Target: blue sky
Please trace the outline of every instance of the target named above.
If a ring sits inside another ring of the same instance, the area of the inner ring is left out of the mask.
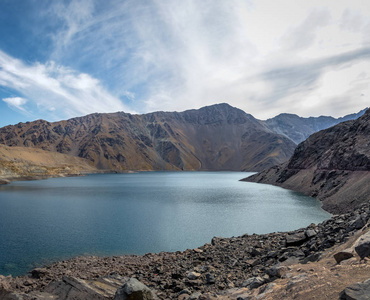
[[[272,117],[282,112],[296,113],[301,116],[331,115],[336,117],[355,112],[369,106],[370,80],[370,2],[359,0],[260,0],[256,1],[238,0],[73,0],[69,1],[1,0],[0,6],[0,126],[39,119],[54,121],[92,113],[122,111],[134,113],[144,113],[161,110],[178,111],[224,102],[237,107],[261,119]]]

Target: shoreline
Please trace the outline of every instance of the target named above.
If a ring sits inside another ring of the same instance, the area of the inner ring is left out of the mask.
[[[108,287],[101,288],[105,297],[96,299],[113,299],[114,291],[129,278],[135,278],[154,291],[160,299],[179,299],[183,300],[197,293],[217,295],[213,298],[203,299],[222,299],[231,293],[253,293],[257,290],[283,279],[287,271],[294,265],[319,263],[332,249],[340,246],[360,232],[363,227],[370,226],[370,205],[368,201],[349,213],[333,216],[319,224],[312,224],[307,227],[285,232],[276,232],[265,234],[245,234],[241,236],[228,238],[214,237],[211,242],[197,248],[173,252],[148,253],[143,255],[98,256],[79,256],[49,264],[29,271],[29,274],[15,277],[9,276],[0,276],[0,300],[5,295],[17,295],[18,299],[42,299],[40,295],[48,294],[59,297],[67,290],[75,288],[89,294],[97,284],[109,282]],[[70,177],[94,174],[117,173],[119,172],[100,172],[77,174]],[[60,176],[48,176],[44,178],[28,178],[25,180],[37,180]],[[86,297],[95,300],[95,295]],[[224,299],[238,299],[230,297]],[[15,181],[21,180],[15,177]],[[111,282],[115,282],[112,288]],[[81,298],[87,296],[81,294]]]
[[[157,172],[155,171],[145,171],[141,170],[133,171],[121,171],[103,170],[99,170],[96,172],[82,172],[78,174],[65,174],[53,175],[43,176],[45,175],[37,176],[32,176],[16,177],[8,178],[8,182],[3,184],[9,184],[13,182],[22,181],[30,181],[43,180],[51,178],[74,177],[80,177],[92,175],[107,174],[130,174],[142,172]],[[61,261],[63,261],[78,258],[93,257],[97,257],[101,258],[117,256],[142,256],[147,254],[134,254],[130,253],[126,254],[119,254],[111,255],[99,254],[91,253],[93,254],[71,256],[67,255],[63,258],[51,259],[47,263],[43,264],[35,264],[35,267],[43,266],[42,267],[53,265]],[[0,276],[8,276],[21,277],[25,276],[33,270],[31,269],[25,273],[17,275],[10,274],[8,275],[0,274]],[[277,233],[275,232],[269,232],[265,233],[255,233],[251,234],[260,236],[268,234]],[[176,172],[211,172],[209,171],[201,171],[198,170],[194,171],[174,171]],[[330,214],[328,218],[332,217],[332,213],[322,208],[322,202],[320,208]],[[256,172],[250,172],[234,171],[240,173],[252,173],[256,174]],[[174,172],[169,170],[162,170],[158,172]],[[234,236],[230,237],[222,237],[225,239],[230,239],[235,237]],[[159,252],[153,252],[156,253],[164,252],[169,253],[173,253],[166,251],[161,251]],[[215,171],[218,172],[235,172],[233,171]],[[182,250],[175,250],[172,252],[182,252]],[[290,232],[288,231],[281,231],[280,233]],[[237,181],[243,182],[244,178]],[[294,231],[300,228],[296,229],[291,229]],[[1,187],[1,181],[0,184]]]
[[[174,252],[149,253],[142,255],[130,255],[101,257],[93,256],[81,256],[57,262],[50,265],[32,270],[28,276],[10,277],[0,276],[0,296],[2,287],[6,286],[9,293],[18,293],[25,294],[51,291],[49,287],[56,283],[69,286],[71,278],[81,280],[88,284],[111,277],[121,280],[134,277],[155,291],[161,299],[177,299],[179,293],[184,290],[194,293],[199,292],[221,294],[227,290],[249,288],[248,280],[259,278],[260,286],[271,283],[279,278],[276,273],[276,268],[284,268],[294,264],[304,264],[317,262],[329,250],[346,242],[361,230],[370,221],[370,205],[367,203],[350,213],[334,216],[318,225],[312,224],[308,227],[286,232],[279,232],[259,235],[255,234],[229,238],[214,237],[211,242],[197,248]]]

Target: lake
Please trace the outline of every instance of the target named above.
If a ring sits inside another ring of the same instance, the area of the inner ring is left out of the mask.
[[[0,187],[0,275],[20,275],[26,273],[35,267],[79,255],[108,255],[141,254],[152,252],[184,250],[188,248],[195,248],[211,241],[214,236],[229,237],[247,234],[294,230],[312,223],[318,223],[330,217],[328,213],[321,209],[319,200],[274,186],[238,181],[253,173],[237,172],[141,172],[129,174],[98,174],[81,177],[67,178],[54,178],[45,180],[16,182]]]

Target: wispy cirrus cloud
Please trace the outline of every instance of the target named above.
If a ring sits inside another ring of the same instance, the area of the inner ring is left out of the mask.
[[[11,64],[20,71],[13,72],[0,70],[0,84],[18,91],[31,103],[39,103],[40,107],[54,107],[54,113],[61,109],[69,109],[69,114],[83,114],[87,111],[104,111],[125,110],[129,107],[139,112],[195,108],[220,102],[228,102],[260,118],[267,118],[282,112],[292,112],[305,116],[323,114],[338,116],[361,109],[368,105],[367,97],[370,93],[368,68],[370,40],[370,12],[367,4],[360,0],[353,0],[350,4],[344,1],[324,0],[300,1],[286,0],[276,1],[202,0],[169,1],[165,0],[108,0],[103,2],[94,0],[55,1],[43,5],[37,14],[44,22],[37,21],[38,36],[45,35],[48,41],[49,56],[40,63],[28,63],[13,59]],[[35,73],[35,84],[31,84],[27,72]]]
[[[27,100],[23,98],[19,97],[7,97],[9,98],[4,98],[1,100],[8,104],[9,107],[18,109],[19,110],[23,112],[26,112],[25,108],[23,107],[27,102]]]
[[[370,22],[370,13],[361,1],[354,0],[349,7],[345,2],[323,1],[311,1],[307,3],[286,0],[277,2],[262,1],[200,1],[190,0],[178,2],[168,1],[109,1],[107,6],[94,1],[85,0],[74,2],[63,7],[54,7],[65,26],[55,37],[54,57],[58,60],[73,61],[74,55],[65,49],[71,48],[83,52],[78,58],[78,65],[86,64],[93,57],[98,67],[90,66],[92,72],[103,78],[109,71],[109,85],[118,94],[120,89],[132,92],[137,96],[135,104],[139,111],[168,110],[179,110],[226,101],[261,117],[272,115],[292,108],[291,103],[294,98],[296,112],[305,115],[320,112],[330,114],[341,114],[341,112],[322,111],[318,105],[307,110],[306,100],[321,89],[326,72],[337,70],[342,83],[346,76],[344,70],[357,63],[368,61],[368,56],[362,53],[368,51],[367,34]],[[346,101],[357,101],[357,109],[366,106],[364,98]],[[356,88],[357,82],[346,82],[348,92]],[[332,109],[335,97],[326,99]]]
[[[58,65],[53,62],[49,62],[45,64],[37,63],[29,65],[0,51],[0,85],[12,90],[16,91],[29,100],[28,103],[32,102],[35,111],[35,104],[39,110],[54,112],[55,116],[60,117],[68,117],[96,112],[111,112],[121,110],[126,110],[126,108],[118,98],[112,95],[101,85],[99,81],[87,74],[77,72],[69,68]],[[17,108],[22,111],[26,111],[23,106],[28,102],[23,98],[17,97],[3,99],[7,104]],[[29,112],[33,112],[31,107]]]

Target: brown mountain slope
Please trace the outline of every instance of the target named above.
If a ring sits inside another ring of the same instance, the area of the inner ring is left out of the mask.
[[[181,113],[173,112],[159,112],[141,115],[133,115],[121,112],[109,114],[94,114],[83,117],[52,123],[41,120],[9,126],[0,129],[0,143],[14,146],[35,147],[85,158],[93,162],[95,166],[101,169],[122,170],[240,170],[257,171],[289,159],[295,146],[288,138],[274,133],[259,121],[242,111],[225,104],[219,104],[195,110],[189,110]]]
[[[323,208],[335,213],[349,211],[362,202],[370,200],[370,108],[363,116],[356,120],[344,122],[330,128],[311,135],[307,140],[299,144],[289,162],[282,165],[276,166],[245,179],[249,181],[272,184],[302,192],[308,195],[316,196],[323,201]]]
[[[83,173],[92,173],[97,171],[90,162],[84,159],[54,152],[46,151],[41,149],[18,147],[11,147],[0,145],[0,183],[6,183],[13,180],[32,179],[37,179],[49,177],[69,176],[80,175]]]

